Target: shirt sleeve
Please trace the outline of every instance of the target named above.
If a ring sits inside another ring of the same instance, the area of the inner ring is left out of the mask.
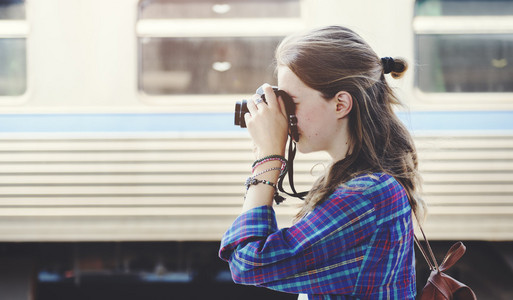
[[[356,279],[365,248],[359,246],[369,239],[376,227],[374,205],[358,192],[339,189],[327,200],[290,228],[278,229],[274,209],[268,206],[261,206],[248,211],[239,216],[225,234],[221,242],[220,257],[229,262],[233,280],[237,283],[265,286],[277,290],[294,293],[306,292],[325,293],[346,293],[350,291]]]

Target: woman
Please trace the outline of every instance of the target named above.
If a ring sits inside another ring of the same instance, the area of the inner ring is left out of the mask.
[[[299,133],[297,148],[300,152],[327,151],[333,160],[330,169],[314,184],[291,228],[278,229],[272,205],[277,181],[282,168],[288,129],[283,100],[277,99],[270,86],[264,88],[267,102],[248,101],[249,112],[244,116],[249,132],[256,146],[257,160],[254,165],[252,178],[246,182],[247,190],[242,213],[224,235],[219,256],[229,262],[234,282],[262,286],[289,293],[307,294],[309,299],[415,299],[415,280],[412,211],[422,220],[424,204],[417,195],[418,185],[417,154],[410,135],[395,115],[392,106],[400,103],[385,80],[385,73],[399,79],[408,67],[403,60],[388,58],[380,59],[364,40],[350,29],[338,26],[331,26],[292,36],[282,41],[276,52],[278,87],[290,95],[295,102]]]

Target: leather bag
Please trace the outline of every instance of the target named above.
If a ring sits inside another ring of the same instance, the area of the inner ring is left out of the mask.
[[[419,223],[419,227],[427,246],[429,252],[429,256],[415,235],[415,241],[421,252],[426,260],[431,272],[426,284],[417,298],[420,300],[477,300],[476,296],[471,288],[446,274],[444,272],[452,266],[462,257],[466,250],[466,248],[462,242],[455,243],[448,251],[440,266],[438,264],[428,241]]]

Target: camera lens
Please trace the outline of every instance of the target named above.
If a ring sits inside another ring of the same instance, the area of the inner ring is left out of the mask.
[[[240,122],[240,127],[242,128],[246,128],[246,124],[244,116],[249,111],[247,107],[247,101],[245,98],[242,102],[240,112],[240,118],[239,116]]]
[[[236,102],[235,107],[234,120],[234,124],[239,126],[242,128],[246,128],[246,125],[244,117],[245,113],[249,111],[247,107],[247,100],[242,100],[242,102]]]
[[[241,104],[240,102],[236,102],[235,107],[234,121],[234,125],[239,125],[240,127],[240,116]]]

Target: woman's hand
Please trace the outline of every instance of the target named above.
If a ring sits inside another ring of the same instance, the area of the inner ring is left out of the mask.
[[[288,121],[284,104],[282,100],[277,98],[272,88],[269,84],[264,84],[263,87],[267,104],[264,101],[257,104],[253,102],[261,97],[257,93],[251,99],[247,101],[247,105],[249,112],[244,115],[247,127],[255,145],[257,158],[261,158],[268,155],[284,155],[288,132]]]
[[[253,140],[257,160],[270,155],[284,155],[288,132],[288,121],[284,104],[282,100],[277,98],[271,86],[264,83],[263,88],[267,104],[259,101],[260,95],[256,94],[251,99],[247,101],[248,112],[244,116],[248,130]],[[269,185],[261,183],[262,184],[252,185],[248,188],[243,206],[243,212],[252,208],[264,205],[273,206],[273,198],[275,191],[273,187]],[[253,175],[257,174],[261,174],[256,177],[260,180],[265,180],[276,184],[279,177],[281,162],[277,161],[271,161],[255,167]],[[273,168],[272,172],[269,168]]]

